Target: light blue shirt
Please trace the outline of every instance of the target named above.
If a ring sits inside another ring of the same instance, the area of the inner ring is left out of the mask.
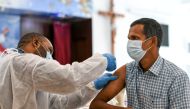
[[[126,84],[127,96],[128,100],[127,101],[129,106],[133,107],[135,109],[190,109],[190,82],[187,74],[181,69],[172,63],[160,57],[158,57],[158,58],[148,71],[144,72],[142,70],[137,62],[132,62],[128,64],[126,68],[127,72],[126,79]]]

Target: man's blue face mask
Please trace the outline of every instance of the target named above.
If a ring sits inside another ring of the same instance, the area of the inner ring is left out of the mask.
[[[150,46],[147,50],[143,50],[142,48],[142,44],[148,40],[152,38],[149,38],[144,41],[138,40],[128,40],[127,47],[127,51],[130,57],[133,59],[138,62],[143,58],[146,53],[152,46]]]

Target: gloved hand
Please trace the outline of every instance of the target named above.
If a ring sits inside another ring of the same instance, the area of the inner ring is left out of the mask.
[[[105,73],[104,75],[98,78],[94,81],[95,88],[98,90],[101,89],[107,85],[109,81],[112,81],[117,79],[117,76],[114,76],[110,73]]]
[[[107,58],[107,65],[108,63],[106,70],[108,71],[112,71],[116,69],[116,58],[111,54],[106,53],[102,55]]]

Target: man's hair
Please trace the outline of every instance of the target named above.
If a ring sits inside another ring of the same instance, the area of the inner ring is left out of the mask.
[[[37,33],[32,32],[34,33],[28,33],[22,36],[19,42],[18,43],[17,48],[21,48],[28,44],[29,43],[33,41],[33,39],[36,39],[41,42],[44,41],[45,38],[46,37],[41,34]]]
[[[156,20],[149,18],[143,18],[139,19],[133,22],[130,26],[131,27],[135,25],[140,24],[144,25],[143,33],[146,37],[146,39],[154,36],[157,36],[158,42],[156,43],[158,43],[157,47],[160,48],[162,41],[163,34],[162,31],[161,26]]]

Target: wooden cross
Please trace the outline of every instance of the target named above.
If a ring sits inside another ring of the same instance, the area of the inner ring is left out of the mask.
[[[124,17],[124,15],[123,14],[115,13],[114,10],[114,3],[113,2],[115,1],[111,0],[110,1],[110,10],[106,12],[104,11],[99,11],[98,13],[101,15],[110,17],[111,21],[110,19],[111,23],[111,44],[112,42],[111,49],[111,50],[114,55],[115,51],[114,47],[115,45],[115,40],[116,32],[115,21],[116,17]]]

